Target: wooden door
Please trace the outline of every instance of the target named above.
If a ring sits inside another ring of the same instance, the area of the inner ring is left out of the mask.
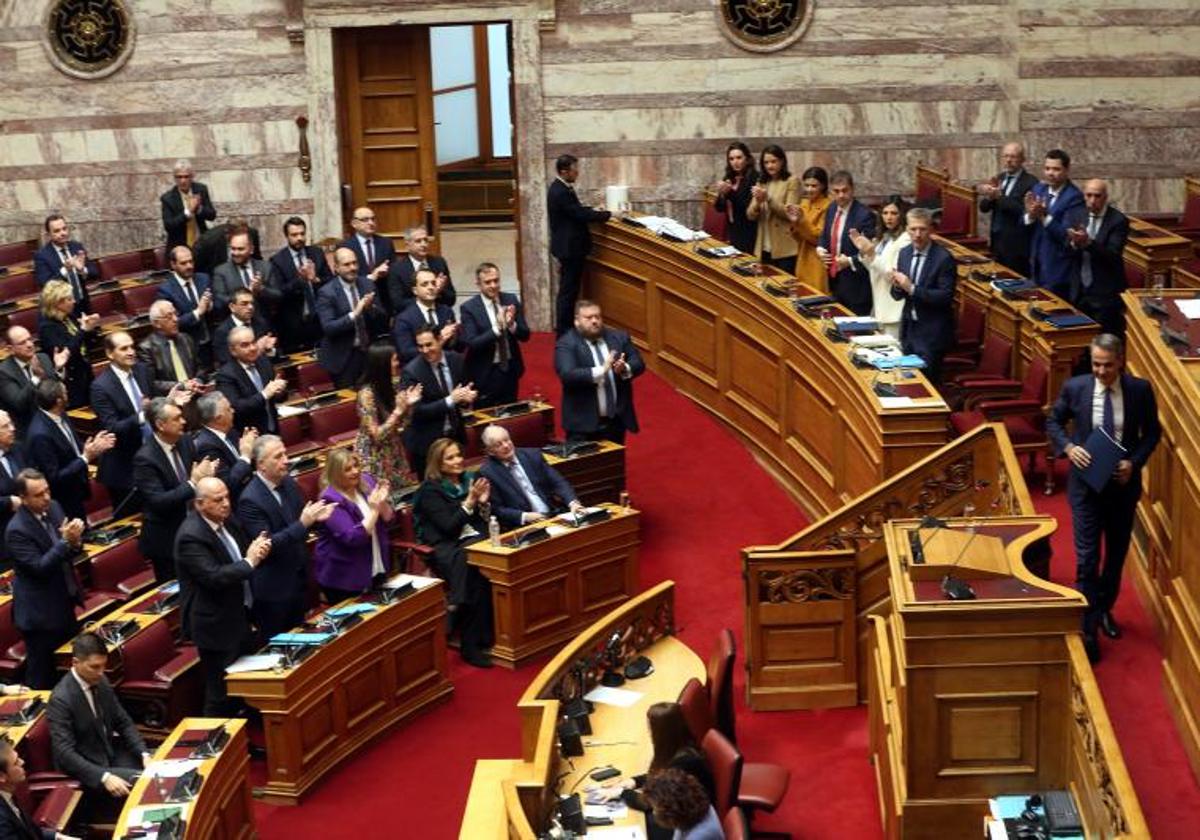
[[[428,28],[423,26],[394,26],[336,30],[337,89],[343,184],[343,220],[347,231],[353,207],[366,205],[375,211],[378,235],[391,237],[401,249],[404,229],[414,225],[437,222],[437,185]]]

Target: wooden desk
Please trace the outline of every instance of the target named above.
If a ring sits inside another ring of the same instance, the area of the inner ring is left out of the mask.
[[[581,502],[591,507],[605,502],[617,504],[626,484],[626,473],[625,446],[609,441],[597,441],[598,451],[563,458],[544,452],[546,459],[572,486]]]
[[[291,669],[234,674],[225,677],[229,694],[239,696],[262,712],[267,751],[267,782],[254,794],[276,804],[295,804],[326,773],[359,750],[374,737],[430,705],[448,697],[453,689],[448,677],[443,583],[439,581],[370,614]]]
[[[478,567],[491,583],[495,630],[492,659],[512,669],[566,641],[638,591],[638,547],[640,543],[640,513],[606,505],[613,518],[572,530],[524,547],[493,546],[485,541],[466,547],[468,562]],[[539,525],[521,527],[501,537],[510,539]]]
[[[96,632],[101,625],[113,622],[135,621],[139,629],[125,635],[118,641],[104,640],[109,649],[109,661],[106,673],[114,684],[119,682],[123,673],[123,664],[120,654],[123,644],[149,625],[161,621],[166,621],[174,634],[181,621],[179,605],[177,581],[169,581],[151,589],[134,599],[125,603],[100,619],[84,624],[81,632]],[[71,664],[71,642],[66,642],[55,651],[58,668],[65,671]],[[157,611],[158,605],[169,604],[161,612]]]
[[[198,769],[202,781],[197,797],[183,805],[186,828],[184,836],[198,840],[239,840],[256,836],[249,780],[249,756],[244,719],[195,718],[183,719],[154,753],[154,761],[189,759],[193,748],[176,744],[180,741],[195,740],[207,731],[223,725],[229,734],[228,740],[217,756],[203,760]],[[114,840],[121,840],[130,829],[139,827],[142,823],[133,821],[136,812],[141,813],[145,808],[172,807],[164,804],[151,768],[137,780],[125,802],[113,834]],[[165,780],[162,789],[173,783]]]
[[[575,637],[533,680],[518,703],[521,726],[521,759],[478,760],[459,836],[461,840],[488,838],[511,838],[533,840],[547,827],[556,789],[569,790],[589,769],[609,762],[629,776],[647,770],[652,750],[646,727],[645,711],[652,702],[676,700],[688,678],[705,679],[705,666],[693,651],[674,637],[673,582],[666,581],[628,601]],[[559,754],[555,729],[560,703],[589,691],[601,677],[598,669],[588,668],[581,688],[573,670],[580,660],[592,661],[614,632],[629,638],[622,655],[629,659],[641,652],[654,662],[656,673],[642,680],[628,682],[624,687],[643,695],[632,708],[619,708],[598,704],[590,718],[592,735],[584,737],[585,755],[573,760],[574,770],[569,769]],[[644,825],[641,814],[631,810],[619,824]]]
[[[48,706],[44,707],[26,723],[11,725],[0,724],[0,735],[7,738],[15,746],[19,745],[29,731],[45,714]],[[51,691],[47,690],[31,690],[20,694],[0,697],[0,704],[11,702],[25,703],[39,699],[48,705]]]
[[[1122,256],[1133,286],[1152,287],[1154,276],[1159,275],[1165,283],[1172,269],[1176,264],[1189,262],[1193,257],[1193,246],[1190,240],[1147,221],[1129,216],[1130,233]]]
[[[1051,517],[988,517],[951,522],[948,529],[920,529],[918,520],[891,520],[882,526],[889,564],[890,604],[872,618],[869,653],[871,753],[877,772],[885,837],[918,840],[976,836],[988,809],[988,797],[1070,788],[1080,806],[1087,837],[1150,837],[1077,632],[1086,601],[1077,591],[1036,577],[1022,563],[1023,550],[1046,538],[1058,527]],[[976,600],[950,601],[942,594],[940,580],[953,566],[955,576],[974,587]],[[915,532],[925,545],[923,564],[914,557],[909,538]]]
[[[1195,549],[1200,542],[1200,355],[1200,321],[1188,321],[1179,313],[1174,300],[1193,298],[1194,290],[1167,290],[1160,298],[1152,292],[1140,290],[1123,294],[1127,312],[1127,359],[1130,372],[1152,381],[1164,436],[1143,472],[1143,493],[1138,507],[1130,556],[1127,566],[1162,638],[1164,651],[1164,688],[1194,774],[1200,779],[1200,560]],[[1189,336],[1189,345],[1165,344],[1161,336],[1161,326]],[[1146,314],[1145,304],[1164,309],[1166,314]]]
[[[798,316],[788,299],[768,295],[757,278],[743,277],[730,268],[731,260],[710,260],[693,250],[693,244],[674,243],[617,220],[592,227],[594,239],[583,296],[601,303],[607,323],[628,330],[650,368],[726,423],[811,513],[826,513],[930,453],[946,441],[948,409],[920,375],[916,379],[929,398],[906,408],[884,409],[872,388],[874,373],[854,367],[849,360],[849,345],[831,342],[819,320]],[[816,294],[816,290],[800,287],[802,294]]]

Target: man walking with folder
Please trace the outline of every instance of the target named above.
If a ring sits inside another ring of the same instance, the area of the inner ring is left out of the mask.
[[[1088,600],[1083,622],[1084,645],[1092,663],[1100,661],[1097,629],[1113,640],[1122,634],[1112,613],[1120,588],[1121,573],[1130,541],[1136,506],[1142,490],[1141,471],[1162,436],[1154,393],[1150,382],[1124,372],[1124,347],[1120,338],[1106,332],[1093,339],[1089,347],[1092,373],[1074,377],[1066,382],[1047,420],[1047,431],[1057,451],[1065,454],[1072,464],[1068,486],[1068,498],[1071,506],[1077,566],[1077,588]],[[1105,552],[1101,563],[1100,541],[1103,536]],[[1073,426],[1068,436],[1067,423]]]

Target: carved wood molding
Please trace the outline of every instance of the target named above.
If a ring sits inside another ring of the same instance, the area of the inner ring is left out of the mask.
[[[1124,836],[1130,833],[1129,823],[1116,791],[1101,741],[1088,706],[1086,695],[1075,671],[1071,670],[1071,699],[1072,717],[1087,760],[1087,764],[1094,776],[1093,782],[1100,803],[1107,817],[1111,836]]]
[[[759,575],[759,601],[769,603],[804,603],[812,601],[849,600],[854,599],[856,588],[855,569],[847,567],[806,569],[789,572],[766,572]]]
[[[299,134],[298,154],[297,165],[302,175],[304,183],[311,183],[312,162],[311,153],[307,135],[308,119],[302,115],[296,117],[295,121]]]

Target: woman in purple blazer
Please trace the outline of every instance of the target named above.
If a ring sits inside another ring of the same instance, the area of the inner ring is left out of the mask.
[[[335,449],[328,453],[322,481],[324,488],[319,498],[336,505],[331,516],[317,526],[317,541],[313,555],[316,580],[320,585],[328,603],[332,605],[366,591],[376,579],[386,575],[391,570],[387,524],[392,519],[393,511],[388,502],[390,487],[387,481],[377,483],[373,477],[362,471],[360,457],[351,450]]]

